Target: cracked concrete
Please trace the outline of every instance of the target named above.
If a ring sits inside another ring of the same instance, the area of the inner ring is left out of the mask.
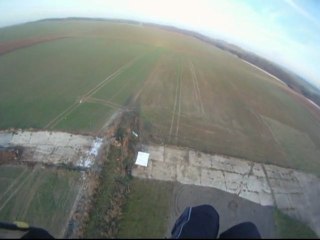
[[[181,182],[180,183],[219,189],[234,194],[263,206],[275,206],[285,213],[307,224],[320,236],[320,202],[317,200],[320,195],[320,179],[314,175],[301,172],[272,165],[251,162],[246,160],[230,157],[218,155],[211,155],[188,149],[164,146],[149,146],[143,145],[142,150],[150,153],[150,158],[148,167],[135,167],[132,172],[133,176],[160,180]]]
[[[91,136],[78,135],[62,132],[36,131],[37,132],[27,131],[17,131],[13,132],[9,131],[0,131],[0,145],[4,147],[15,146],[20,146],[24,147],[24,150],[20,160],[28,162],[38,162],[52,164],[69,164],[80,167],[87,168],[91,167],[95,159],[96,151],[91,150],[97,147],[97,143],[101,143],[102,140]]]

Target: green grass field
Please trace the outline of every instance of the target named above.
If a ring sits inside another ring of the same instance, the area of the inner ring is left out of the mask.
[[[44,42],[10,52],[0,56],[0,129],[12,128],[34,128],[97,133],[113,114],[124,106],[133,107],[140,112],[141,122],[140,135],[143,141],[187,146],[211,153],[217,153],[239,157],[254,161],[279,165],[319,174],[320,124],[319,116],[310,111],[303,101],[282,84],[232,55],[189,36],[152,27],[98,21],[73,20],[43,21],[0,29],[0,42],[7,43],[46,37],[67,36],[68,38]]]
[[[154,181],[149,180],[133,179],[130,186],[131,191],[121,219],[119,223],[120,227],[117,238],[164,238],[167,230],[168,221],[170,205],[170,199],[173,187],[173,183],[168,182]],[[147,192],[148,197],[145,196]]]
[[[22,166],[0,165],[0,219],[7,222],[18,221],[24,221],[33,226],[46,228],[54,237],[62,237],[69,217],[70,211],[73,205],[80,186],[78,182],[81,173],[62,170],[46,169],[38,167],[33,169]]]

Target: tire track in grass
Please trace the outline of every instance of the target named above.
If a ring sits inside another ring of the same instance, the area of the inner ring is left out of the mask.
[[[140,89],[133,97],[131,102],[127,105],[123,106],[119,104],[112,101],[109,101],[115,97],[115,95],[119,93],[122,89],[118,90],[109,100],[104,100],[96,98],[91,97],[90,99],[101,101],[101,104],[103,104],[102,101],[109,104],[116,106],[117,108],[115,112],[112,115],[101,128],[97,131],[97,135],[100,135],[104,129],[106,129],[114,119],[118,118],[123,112],[130,111],[135,111],[136,109],[135,104],[137,101],[142,92],[146,87],[150,85],[153,80],[153,76],[158,70],[160,60],[158,59],[156,64],[153,64],[157,67],[154,67],[148,78],[144,81],[143,85]],[[127,87],[128,83],[124,85]]]
[[[115,72],[110,75],[104,80],[97,85],[86,93],[86,94],[82,96],[80,102],[77,101],[68,108],[63,112],[60,114],[45,127],[46,128],[52,128],[58,124],[61,120],[75,110],[82,102],[83,101],[85,101],[98,91],[113,79],[121,73],[123,72],[124,68],[128,67],[129,66],[134,62],[130,61],[129,63],[121,67]],[[136,58],[132,60],[136,60],[138,58]]]
[[[111,101],[116,101],[115,99],[122,91],[127,89],[127,87],[131,85],[134,80],[128,80],[120,87],[121,88],[117,90],[109,99]]]
[[[144,55],[139,55],[141,56],[136,57],[124,65],[119,68],[105,79],[87,92],[87,93],[82,96],[80,102],[77,101],[70,106],[56,117],[48,123],[44,128],[51,129],[57,125],[61,120],[75,110],[82,102],[82,101],[86,101],[87,98],[89,98],[102,88],[109,83],[116,77],[124,71],[129,67],[135,62],[143,56]]]
[[[119,107],[117,108],[116,112],[112,115],[100,129],[101,130],[97,131],[97,135],[100,135],[105,128],[106,130],[107,126],[109,126],[111,122],[118,117],[125,111],[135,111],[136,109],[136,107],[134,106],[141,94],[143,90],[152,85],[154,77],[159,70],[158,71],[159,66],[159,62],[162,62],[161,57],[160,57],[155,65],[155,66],[149,75],[149,77],[144,81],[143,85],[140,89],[134,96],[130,104],[126,106],[123,106],[113,102],[109,100],[102,100]],[[100,100],[102,99],[92,98],[92,97],[89,99]]]
[[[43,183],[45,176],[45,172],[40,172],[40,173],[36,178],[34,181],[34,184],[32,184],[32,188],[28,193],[25,200],[23,208],[22,213],[19,217],[21,219],[25,219],[31,204],[34,197],[39,188]]]
[[[84,100],[88,97],[90,97],[100,90],[102,88],[108,83],[112,80],[129,67],[133,64],[139,59],[143,57],[145,54],[138,56],[134,58],[130,61],[124,65],[122,66],[116,71],[110,75],[104,80],[97,85],[97,86],[90,90],[83,96]]]
[[[116,109],[123,108],[122,106],[117,104],[103,99],[95,98],[89,97],[91,98],[87,98],[85,102],[89,103],[93,103],[100,104],[110,107],[113,109]]]
[[[200,88],[199,87],[199,81],[197,77],[196,71],[194,65],[192,61],[190,61],[192,69],[192,73],[195,84],[197,91],[198,99],[200,106],[202,114],[205,114],[205,112],[202,99],[201,96]]]
[[[291,166],[291,164],[288,160],[289,158],[287,154],[284,150],[279,142],[276,138],[270,127],[261,116],[261,115],[256,113],[255,109],[252,108],[248,103],[244,102],[246,105],[248,110],[256,120],[259,123],[263,126],[266,131],[270,134],[271,138],[274,142],[276,146],[278,146],[279,149],[277,150],[282,156],[287,166]],[[238,95],[239,99],[245,99],[246,96],[238,90],[238,89],[231,80],[229,83],[231,87],[237,95]]]
[[[176,144],[178,140],[178,135],[180,123],[181,107],[181,84],[182,72],[183,66],[181,61],[179,76],[178,74],[179,85],[179,89],[178,104],[177,122],[176,127],[175,138]]]
[[[135,103],[136,103],[142,93],[145,89],[151,88],[151,87],[154,83],[156,76],[159,72],[159,68],[162,61],[162,56],[160,56],[157,61],[154,65],[152,71],[150,71],[149,75],[145,81],[144,82],[142,87],[136,93],[133,98],[132,102]]]
[[[109,100],[112,101],[116,101],[116,97],[118,97],[120,93],[130,88],[130,90],[133,90],[133,92],[136,92],[135,88],[137,87],[142,78],[139,77],[137,78],[132,77],[133,80],[126,81],[126,83],[116,92],[111,96]],[[151,59],[150,61],[149,61],[143,65],[137,67],[137,71],[135,72],[135,76],[140,76],[138,75],[143,74],[146,69],[148,69],[152,66],[154,66],[154,62],[153,64]],[[136,93],[132,98],[136,100],[137,98]],[[143,88],[145,84],[144,83],[141,89]],[[156,50],[152,51],[155,52],[155,51]]]
[[[25,180],[24,178],[24,182],[23,180],[20,185],[17,187],[16,188],[10,195],[6,200],[6,201],[3,202],[0,208],[0,212],[9,202],[17,193],[22,187],[28,183],[33,175],[37,169],[37,167],[35,167],[32,171],[26,178]]]
[[[18,183],[23,176],[23,175],[27,175],[25,173],[27,172],[27,168],[25,168],[22,172],[10,185],[6,190],[5,192],[1,194],[0,201],[1,202],[2,200],[9,191]]]
[[[112,115],[103,125],[97,132],[96,135],[100,135],[104,129],[105,129],[117,118],[127,111],[135,111],[136,109],[136,108],[133,103],[126,106],[123,106],[119,104],[112,101],[109,101],[115,96],[113,95],[110,99],[110,100],[104,100],[96,98],[92,98],[92,97],[89,99],[97,100],[102,102],[103,101],[106,103],[116,106],[117,106],[117,108],[115,112]],[[144,85],[140,90],[133,98],[132,102],[135,103],[140,95],[142,91],[143,88],[144,90]],[[121,89],[114,93],[117,94]],[[128,85],[127,83],[126,86]],[[147,80],[148,82],[148,79]]]
[[[79,189],[76,196],[74,201],[73,202],[72,206],[67,219],[66,223],[61,231],[60,236],[63,236],[63,238],[68,238],[67,234],[68,226],[67,222],[68,224],[72,219],[72,215],[73,217],[75,213],[77,209],[77,208],[82,196],[84,195],[85,183],[85,182],[84,178],[80,177],[78,184],[80,184]],[[85,173],[80,173],[83,174]]]
[[[178,75],[176,79],[176,85],[175,96],[175,100],[174,104],[172,117],[171,122],[171,124],[169,132],[169,142],[171,139],[173,126],[175,117],[176,107],[178,99],[178,93],[179,77],[179,72]]]
[[[115,101],[110,101],[123,90],[123,88],[128,86],[129,82],[127,81],[124,86],[123,86],[108,99],[110,100],[104,100],[96,98],[91,97],[90,99],[96,100],[100,101],[101,104],[103,100],[106,103],[113,105],[117,107],[115,110],[116,110],[112,115],[112,116],[108,118],[108,119],[103,125],[96,133],[96,135],[100,135],[104,129],[105,129],[117,118],[121,116],[124,112],[130,111],[134,111],[136,110],[136,106],[135,108],[134,104],[123,105],[113,102]],[[139,92],[133,98],[132,102],[135,103],[137,99],[141,93],[142,91],[142,87]],[[146,55],[146,54],[141,57],[141,58]]]
[[[195,98],[195,100],[200,107],[201,110],[201,106],[199,104],[199,98],[197,89],[195,81],[194,73],[192,68],[192,64],[191,59],[189,63],[190,67],[190,71],[192,75],[193,89],[195,90],[193,91]]]
[[[45,126],[45,129],[49,129],[54,127],[57,123],[58,122],[70,112],[74,110],[78,105],[80,103],[76,102],[75,102],[57,116],[52,120]]]

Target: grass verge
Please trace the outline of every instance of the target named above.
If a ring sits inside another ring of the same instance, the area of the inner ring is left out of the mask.
[[[84,238],[107,238],[112,237],[116,229],[116,218],[119,214],[121,203],[123,199],[126,194],[127,184],[129,180],[127,176],[123,175],[119,171],[121,168],[121,162],[117,160],[121,157],[121,149],[111,146],[107,158],[107,160],[103,168],[100,176],[98,188],[95,194],[94,199],[91,210],[89,214],[89,219],[86,226],[84,234]]]
[[[98,186],[93,197],[93,201],[91,209],[89,212],[88,219],[85,224],[83,236],[85,238],[113,238],[117,235],[119,227],[118,223],[129,191],[129,184],[131,180],[131,170],[135,153],[135,146],[137,143],[137,139],[133,137],[131,132],[137,127],[133,126],[137,123],[137,119],[134,113],[128,113],[123,116],[115,135],[114,141],[111,144],[108,152],[98,180]]]
[[[162,238],[165,236],[167,224],[169,216],[169,203],[173,187],[173,183],[153,180],[138,179],[134,178],[131,182],[130,187],[130,195],[128,196],[128,200],[124,208],[123,214],[119,224],[120,224],[119,232],[117,237],[122,238]]]
[[[292,238],[297,239],[306,239],[306,238],[310,239],[314,239],[318,238],[316,234],[307,226],[299,221],[292,218],[283,213],[279,210],[275,208],[274,215],[274,216],[278,237],[292,239]]]

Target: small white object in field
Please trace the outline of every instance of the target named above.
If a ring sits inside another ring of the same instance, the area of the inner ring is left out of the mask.
[[[144,152],[140,152],[139,150],[135,164],[138,165],[142,166],[147,167],[148,163],[149,155],[149,153]]]

